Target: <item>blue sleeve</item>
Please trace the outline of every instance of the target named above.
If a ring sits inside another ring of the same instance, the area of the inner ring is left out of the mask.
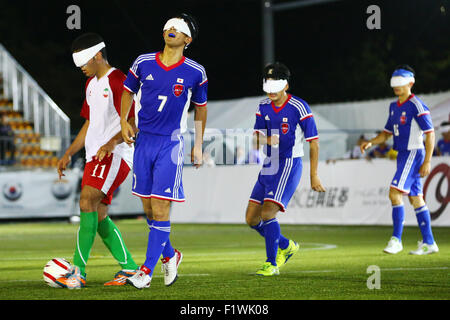
[[[304,134],[305,140],[308,141],[308,142],[319,138],[317,127],[311,110],[309,106],[306,102],[302,100],[301,103],[301,107],[299,110],[299,124]]]
[[[386,124],[384,128],[384,131],[389,133],[392,134],[393,134],[393,126],[392,124],[390,115],[391,111],[390,111],[391,109],[389,108],[389,114]]]
[[[319,138],[317,127],[314,118],[312,114],[309,116],[305,117],[301,120],[299,122],[301,128],[304,134],[305,140],[308,141],[308,142]]]
[[[137,58],[130,69],[124,82],[124,88],[128,91],[136,94],[139,90],[141,81],[140,80],[140,74],[139,65],[137,62],[139,58],[139,57]]]
[[[258,108],[256,112],[256,118],[254,128],[254,132],[258,132],[266,136],[267,134],[267,130],[266,123],[261,112],[260,111],[260,106],[258,106]]]
[[[434,131],[434,129],[430,113],[428,107],[422,104],[422,108],[414,117],[418,124],[421,130],[425,132],[426,133]]]
[[[191,101],[195,106],[202,107],[206,106],[207,102],[208,80],[206,74],[207,73],[201,73],[201,75],[199,79],[192,89],[192,94]]]

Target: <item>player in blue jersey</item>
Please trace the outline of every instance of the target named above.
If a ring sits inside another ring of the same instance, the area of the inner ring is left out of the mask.
[[[265,67],[263,89],[269,97],[260,102],[256,114],[256,121],[254,127],[256,138],[265,148],[266,157],[261,171],[251,194],[246,212],[246,220],[247,224],[265,238],[267,259],[256,273],[265,276],[279,275],[279,270],[299,248],[298,243],[283,236],[276,216],[279,210],[284,212],[300,181],[302,171],[303,139],[310,143],[310,170],[311,188],[316,191],[325,192],[317,173],[319,148],[317,128],[310,108],[304,100],[287,93],[290,73],[286,66],[278,62]]]
[[[446,122],[441,123],[441,126],[442,138],[438,140],[436,147],[436,154],[440,156],[443,156],[450,155],[450,121],[446,121]]]
[[[434,240],[431,228],[430,214],[423,197],[421,177],[427,176],[430,172],[430,164],[435,142],[435,135],[429,109],[418,97],[411,93],[411,89],[415,81],[415,73],[411,67],[404,65],[396,68],[391,77],[391,86],[398,99],[390,104],[388,119],[383,132],[361,145],[361,152],[374,145],[382,143],[393,136],[394,142],[393,149],[398,151],[396,172],[390,186],[389,196],[392,206],[393,234],[384,252],[394,254],[404,250],[401,239],[404,221],[404,212],[403,195],[408,195],[410,202],[414,208],[418,224],[422,234],[423,240],[419,242],[418,249],[410,252],[411,254],[422,255],[438,252],[438,248]],[[423,137],[425,133],[425,145]]]
[[[197,168],[202,164],[202,150],[203,136],[207,115],[207,90],[208,82],[205,70],[200,64],[184,56],[184,51],[198,35],[198,25],[192,17],[184,13],[168,20],[163,29],[163,35],[165,46],[162,52],[144,54],[138,57],[133,64],[124,83],[125,90],[122,99],[122,132],[125,142],[133,144],[135,135],[133,129],[125,120],[136,93],[141,107],[138,116],[138,133],[136,139],[133,166],[133,182],[132,193],[141,198],[149,227],[148,245],[145,262],[135,276],[127,279],[128,283],[139,289],[149,287],[155,266],[161,255],[166,287],[172,284],[177,280],[177,270],[183,255],[172,247],[169,238],[171,228],[169,213],[172,201],[181,202],[185,201],[182,180],[184,146],[182,134],[186,129],[187,113],[191,102],[195,105],[195,141],[190,158]]]

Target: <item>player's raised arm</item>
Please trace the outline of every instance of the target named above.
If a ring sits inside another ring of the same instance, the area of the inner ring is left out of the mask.
[[[135,131],[134,131],[132,126],[127,119],[134,99],[134,93],[132,93],[126,90],[124,90],[122,95],[121,104],[121,132],[124,143],[125,142],[128,144],[132,144],[134,141],[135,135]]]

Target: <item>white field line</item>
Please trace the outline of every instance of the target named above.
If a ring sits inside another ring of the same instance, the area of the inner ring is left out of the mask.
[[[432,270],[446,270],[450,269],[450,267],[417,267],[405,268],[399,267],[401,268],[380,268],[380,272],[387,271],[413,271]],[[294,273],[330,273],[334,272],[337,273],[350,272],[354,272],[354,270],[341,269],[337,269],[335,270],[302,270],[292,271],[282,272],[287,274]]]
[[[232,252],[228,251],[222,252],[222,251],[202,253],[196,253],[188,254],[188,256],[196,257],[207,256],[213,256],[220,255],[218,256],[227,255],[241,255],[241,254],[245,255],[251,253],[260,253],[260,251],[265,249],[262,247],[257,250],[248,250]],[[328,250],[337,248],[337,245],[332,244],[312,243],[300,243],[300,251]],[[0,262],[5,261],[31,261],[51,259],[53,257],[47,256],[45,257],[22,257],[4,258],[0,258]],[[106,255],[91,255],[88,259],[113,259],[112,256]],[[59,251],[61,253],[59,257],[66,259],[71,259],[73,256],[66,256]],[[145,258],[145,255],[139,255],[133,254],[133,258]],[[317,247],[307,248],[302,248],[302,245],[311,245]]]

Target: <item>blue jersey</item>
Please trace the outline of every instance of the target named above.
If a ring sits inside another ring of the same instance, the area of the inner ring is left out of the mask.
[[[418,97],[411,95],[408,100],[407,100],[401,104],[397,101],[390,104],[389,111],[389,116],[384,131],[393,134],[393,138],[394,142],[393,149],[399,151],[404,151],[424,148],[423,139],[423,133],[426,133],[434,131],[429,109]]]
[[[187,120],[187,112],[191,102],[197,106],[206,106],[207,102],[207,86],[208,82],[205,70],[201,65],[190,59],[184,57],[177,63],[168,67],[163,64],[159,58],[160,52],[156,53],[144,54],[137,58],[132,66],[124,83],[124,88],[130,92],[136,94],[141,106],[141,109],[138,114],[138,127],[140,131],[151,134],[170,136],[176,132],[182,133],[186,130]]]
[[[254,130],[264,135],[271,136],[275,134],[279,134],[280,142],[278,147],[272,146],[267,146],[267,155],[273,157],[277,157],[277,154],[281,158],[299,157],[303,156],[303,137],[307,142],[318,138],[318,131],[310,107],[304,100],[289,94],[285,103],[281,107],[276,107],[272,101],[267,98],[260,102],[256,114],[256,120]]]
[[[445,141],[445,139],[440,139],[437,144],[438,147],[440,152],[441,152],[441,155],[450,155],[450,141]]]

